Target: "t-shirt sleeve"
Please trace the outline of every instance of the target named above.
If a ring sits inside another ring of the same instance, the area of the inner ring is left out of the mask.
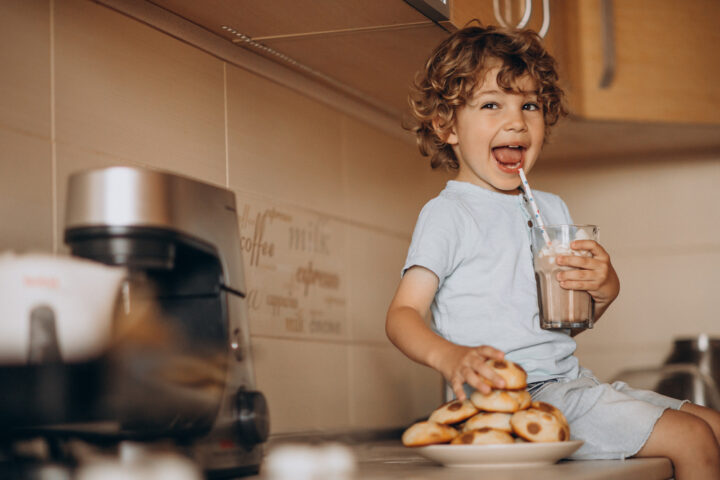
[[[462,238],[468,234],[469,220],[461,208],[446,199],[439,197],[429,201],[422,210],[417,221],[402,274],[414,266],[421,266],[428,269],[437,275],[441,286],[445,279],[458,265],[463,257],[462,246],[469,244]]]

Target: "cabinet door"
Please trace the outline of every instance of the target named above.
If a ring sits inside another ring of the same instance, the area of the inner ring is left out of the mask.
[[[720,27],[720,0],[583,0],[579,1],[561,1],[566,19],[567,62],[564,69],[570,76],[570,105],[573,113],[587,119],[700,123],[720,124]],[[603,1],[611,1],[613,13],[611,22],[615,46],[614,76],[607,87],[600,86],[604,63],[603,18]]]

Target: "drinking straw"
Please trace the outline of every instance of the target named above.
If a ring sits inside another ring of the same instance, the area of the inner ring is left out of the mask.
[[[546,244],[550,245],[551,242],[549,237],[545,230],[545,225],[541,217],[540,212],[535,200],[523,169],[519,167],[519,174],[523,183],[525,192],[528,197],[535,214],[536,221],[537,225],[540,229]]]

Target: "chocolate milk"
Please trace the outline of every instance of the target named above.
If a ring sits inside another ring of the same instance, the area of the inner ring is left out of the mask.
[[[561,287],[557,279],[557,273],[564,270],[571,270],[572,267],[558,266],[555,261],[557,256],[564,255],[589,256],[589,252],[571,250],[569,244],[575,239],[596,239],[597,233],[597,227],[593,226],[558,225],[545,227],[545,231],[551,241],[549,245],[540,228],[533,228],[533,260],[538,296],[538,302],[541,327],[545,329],[572,328],[592,328],[594,319],[593,301],[590,295],[585,291],[569,290]]]

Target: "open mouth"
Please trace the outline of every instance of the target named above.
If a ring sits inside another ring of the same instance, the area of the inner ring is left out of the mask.
[[[506,145],[492,148],[493,156],[497,163],[500,170],[509,173],[517,173],[518,169],[523,166],[524,154],[526,147],[519,145]]]

